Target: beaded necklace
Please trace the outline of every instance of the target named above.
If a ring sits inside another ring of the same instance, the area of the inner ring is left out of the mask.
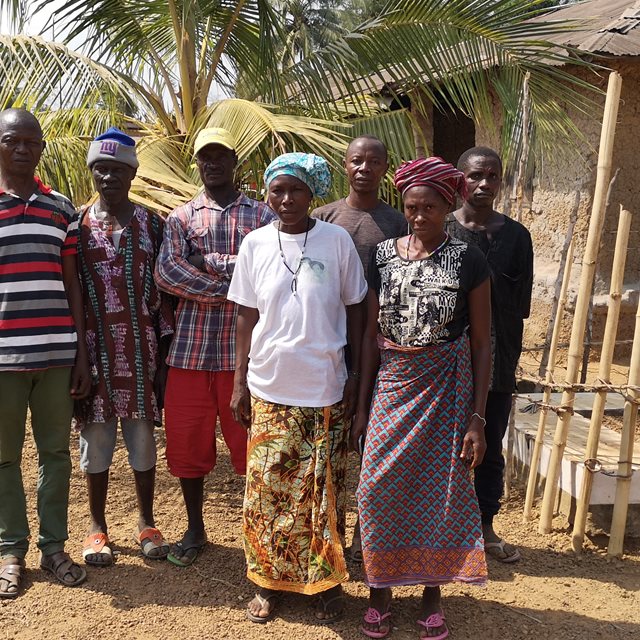
[[[291,292],[295,297],[297,294],[297,280],[302,264],[305,252],[308,235],[310,227],[310,218],[307,218],[307,228],[306,228],[304,240],[298,265],[295,271],[290,267],[286,261],[281,242],[280,229],[281,222],[278,220],[277,234],[278,232],[278,241],[280,256],[283,263],[286,268],[293,276],[291,284]]]

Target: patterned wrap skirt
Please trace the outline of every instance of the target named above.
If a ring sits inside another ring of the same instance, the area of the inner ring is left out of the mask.
[[[381,364],[374,392],[357,495],[361,527],[363,558],[367,585],[377,588],[417,584],[435,586],[455,581],[478,584],[486,583],[487,571],[479,510],[469,466],[460,456],[463,440],[472,409],[473,390],[469,338],[465,335],[454,342],[409,350],[386,348],[381,350]]]
[[[254,397],[252,401],[252,417],[251,436],[248,447],[247,478],[243,512],[244,546],[249,579],[260,587],[313,595],[345,582],[348,577],[343,551],[344,527],[346,500],[345,482],[348,445],[348,432],[341,403],[325,408],[294,407],[271,403]]]

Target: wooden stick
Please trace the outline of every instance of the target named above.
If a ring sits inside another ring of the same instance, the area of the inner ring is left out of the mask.
[[[621,305],[622,290],[632,217],[631,213],[620,206],[620,213],[612,269],[608,309],[598,374],[598,379],[610,382],[611,367],[613,359]],[[593,483],[593,474],[585,466],[582,485],[573,526],[572,545],[574,552],[581,553],[583,544],[587,517]],[[594,399],[585,454],[585,460],[597,458],[602,419],[604,415],[607,396],[607,390],[597,390]]]
[[[622,79],[618,72],[610,72],[599,151],[597,174],[590,221],[585,252],[583,258],[579,289],[574,314],[567,365],[567,382],[572,385],[577,381],[583,348],[583,344],[590,294],[596,268],[596,264],[604,221],[606,190],[611,176],[611,166]],[[554,441],[544,491],[539,528],[539,533],[550,533],[562,460],[572,416],[571,410],[558,414]],[[575,390],[569,389],[563,393],[562,405],[572,407],[575,397]]]
[[[562,289],[570,245],[572,245],[574,230],[578,214],[581,196],[581,192],[579,188],[575,192],[575,198],[573,207],[571,212],[563,246],[561,250],[561,257],[555,287],[550,317],[540,362],[539,375],[542,379],[548,367],[547,366],[550,352],[556,351],[557,343],[552,350],[551,345],[553,341],[554,331],[558,325],[557,318],[557,311]]]
[[[562,320],[566,306],[568,289],[572,270],[575,244],[571,235],[567,250],[565,264],[555,312],[555,320],[549,346],[549,357],[546,370],[544,391],[542,400],[543,406],[540,412],[539,422],[529,466],[529,471],[523,516],[524,521],[530,521],[532,516],[532,508],[536,489],[538,470],[544,439],[548,410],[547,406],[549,403],[552,390],[551,384],[553,380]]]
[[[630,493],[632,473],[632,461],[634,450],[634,441],[636,421],[640,404],[640,393],[636,390],[629,389],[629,399],[625,401],[621,439],[620,455],[618,464],[615,496],[607,557],[618,557],[622,555]],[[640,385],[640,301],[637,309],[634,336],[634,342],[631,355],[628,381],[630,386],[636,387]]]
[[[507,455],[504,478],[504,495],[506,500],[509,500],[511,496],[511,485],[513,480],[514,470],[513,453],[515,434],[515,403],[516,397],[514,393],[512,399],[511,408],[508,425],[507,440]]]
[[[517,215],[516,218],[518,222],[522,223],[522,205],[524,198],[525,168],[528,162],[529,150],[529,136],[530,96],[529,88],[530,76],[530,72],[527,70],[523,83],[523,97],[521,109],[523,138],[522,147],[518,164],[517,177],[515,188],[518,205]]]

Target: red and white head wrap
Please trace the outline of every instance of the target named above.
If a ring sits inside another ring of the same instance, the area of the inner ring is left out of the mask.
[[[464,198],[466,190],[466,184],[463,172],[459,171],[451,164],[438,157],[429,157],[403,162],[394,174],[394,184],[403,196],[408,189],[417,186],[427,186],[434,189],[450,204],[454,203],[457,192]]]

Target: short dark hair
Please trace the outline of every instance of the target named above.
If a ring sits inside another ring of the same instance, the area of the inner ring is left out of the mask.
[[[475,157],[495,159],[499,165],[502,174],[503,169],[502,160],[499,154],[494,149],[484,146],[475,146],[463,152],[459,158],[457,165],[458,170],[465,172],[464,171],[468,166],[470,158]]]
[[[386,146],[383,141],[374,135],[370,134],[362,134],[352,139],[348,145],[345,155],[348,154],[350,149],[357,141],[364,140],[370,141],[376,143],[384,150],[385,160],[388,160],[388,151]]]

